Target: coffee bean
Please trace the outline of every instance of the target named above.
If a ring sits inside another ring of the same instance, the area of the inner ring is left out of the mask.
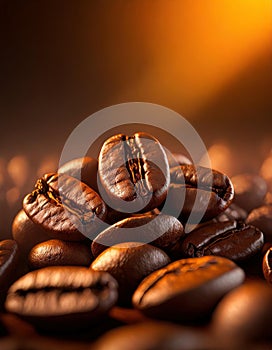
[[[174,216],[164,215],[145,214],[122,220],[111,226],[99,234],[92,243],[92,252],[95,258],[96,257],[109,246],[124,242],[138,242],[149,243],[161,249],[170,254],[174,249],[177,243],[184,234],[183,226]]]
[[[146,133],[136,133],[132,136],[128,136],[121,134],[113,136],[104,142],[99,155],[99,162],[98,166],[99,178],[108,198],[106,202],[113,208],[119,209],[124,212],[138,212],[151,210],[157,207],[165,199],[170,178],[169,175],[169,168],[167,158],[164,150],[157,139]]]
[[[264,276],[268,283],[272,285],[272,247],[270,247],[267,251],[263,258],[263,264],[262,262],[263,272]]]
[[[91,269],[98,271],[105,271],[110,273],[117,281],[119,285],[119,305],[130,305],[132,294],[141,280],[152,272],[170,263],[170,259],[167,254],[158,248],[150,245],[134,242],[124,242],[108,248],[101,253],[94,261],[91,265]]]
[[[192,231],[186,236],[181,245],[181,252],[184,257],[199,257],[207,255],[215,255],[224,257],[238,262],[246,260],[253,256],[260,251],[264,243],[264,239],[263,234],[260,230],[253,226],[248,225],[241,222],[233,221],[227,221],[225,222],[211,223],[198,228]]]
[[[247,216],[248,215],[246,211],[235,204],[233,203],[231,203],[229,207],[224,211],[221,213],[216,217],[212,220],[215,222],[234,221],[232,220],[242,221],[246,220]]]
[[[50,234],[50,237],[59,239],[75,241],[85,239],[84,235],[89,238],[93,238],[103,226],[103,221],[106,216],[106,207],[103,201],[97,193],[85,184],[77,179],[65,174],[61,174],[51,173],[46,175],[37,181],[34,191],[25,197],[23,203],[23,207],[26,213],[34,223],[38,224]]]
[[[225,210],[231,204],[234,194],[233,187],[229,177],[215,170],[211,170],[203,167],[191,165],[182,165],[171,169],[170,173],[171,177],[171,181],[167,196],[168,204],[166,208],[160,209],[164,212],[175,216],[179,215],[179,219],[184,223],[186,223],[190,215],[189,223],[197,223],[201,220],[206,221],[215,217]],[[197,194],[199,197],[197,201],[196,200]]]
[[[29,265],[31,269],[38,269],[49,266],[63,266],[67,265],[78,266],[90,266],[92,259],[92,255],[90,247],[83,243],[77,242],[71,242],[54,239],[43,242],[33,247],[29,254],[28,261]]]
[[[23,259],[27,259],[27,257],[31,249],[37,244],[45,241],[49,239],[49,237],[46,231],[40,225],[36,224],[28,217],[22,208],[17,214],[14,219],[12,225],[12,234],[13,238],[17,243],[20,251],[20,255]]]
[[[83,158],[79,158],[73,159],[64,164],[59,168],[57,172],[62,174],[66,174],[76,178],[86,184],[97,192],[98,192],[97,179],[98,162],[97,159],[89,157],[81,157]]]
[[[258,208],[252,210],[249,214],[246,220],[246,223],[257,227],[263,232],[264,236],[265,242],[272,242],[272,206],[270,205],[265,205]]]
[[[183,154],[179,153],[171,153],[169,150],[165,149],[166,154],[167,156],[169,167],[170,169],[179,165],[192,164],[192,162],[188,157]]]
[[[18,264],[19,260],[19,254],[17,242],[13,240],[2,240],[0,243],[0,310],[2,309],[3,303],[5,299],[6,293],[11,284],[18,278],[19,274],[19,268]]]
[[[117,283],[115,279],[107,273],[94,271],[83,267],[51,267],[53,266],[30,272],[19,279],[9,289],[5,304],[6,310],[19,316],[27,320],[39,328],[57,331],[60,330],[74,330],[89,327],[90,324],[98,322],[99,319],[107,314],[110,309],[116,302],[118,296],[117,289]]]
[[[244,209],[248,212],[262,205],[264,199],[267,192],[267,184],[265,180],[261,176],[254,174],[244,173],[246,174],[239,174],[231,178],[234,188],[235,195],[234,196],[234,202],[239,206]]]
[[[138,287],[133,295],[132,299],[134,307],[140,310],[147,316],[162,319],[187,322],[202,322],[212,311],[220,299],[228,292],[242,283],[245,276],[243,270],[237,266],[234,262],[224,258],[213,256],[206,256],[204,257],[178,260],[152,273],[143,280]]]
[[[226,295],[218,305],[212,317],[212,326],[219,339],[223,342],[226,341],[228,345],[250,342],[254,340],[263,340],[272,338],[271,329],[272,319],[272,315],[271,311],[272,307],[272,289],[263,281],[251,281],[243,284]]]

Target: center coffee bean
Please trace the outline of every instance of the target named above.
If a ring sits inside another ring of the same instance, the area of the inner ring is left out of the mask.
[[[225,257],[235,261],[239,261],[246,260],[260,251],[264,243],[264,237],[261,231],[255,227],[236,221],[228,221],[226,222],[211,223],[198,228],[192,231],[186,236],[181,245],[181,252],[184,257],[198,257],[206,255],[215,255]]]
[[[158,206],[165,199],[170,179],[169,174],[169,167],[167,157],[165,151],[156,138],[146,133],[140,132],[130,136],[120,134],[113,136],[104,142],[99,155],[99,165],[98,163],[99,178],[108,198],[107,202],[113,203],[110,206],[125,212],[136,212],[152,210]]]
[[[38,224],[49,233],[52,238],[58,238],[66,240],[81,240],[85,238],[83,234],[90,238],[96,234],[103,225],[103,221],[106,215],[106,207],[103,201],[97,193],[85,184],[77,179],[65,174],[61,174],[52,173],[46,175],[37,181],[34,191],[25,197],[23,203],[23,207],[26,213],[34,223]]]
[[[224,258],[213,256],[206,256],[206,257],[178,260],[154,272],[144,279],[140,284],[133,295],[133,305],[147,316],[152,317],[170,320],[188,322],[193,321],[198,322],[210,314],[217,303],[225,294],[243,282],[245,277],[242,269],[237,266],[234,262]]]
[[[106,272],[98,272],[82,267],[66,267],[48,267],[38,270],[30,272],[19,279],[9,289],[5,305],[6,311],[16,314],[34,324],[35,326],[47,329],[52,329],[56,331],[81,328],[86,328],[92,323],[96,323],[101,317],[105,315],[116,302],[118,297],[116,280]]]
[[[234,195],[234,191],[233,186],[228,176],[217,171],[209,169],[204,167],[191,165],[182,165],[172,168],[170,172],[171,181],[167,197],[168,203],[167,207],[162,210],[169,214],[178,213],[180,219],[184,224],[187,220],[190,215],[190,223],[198,223],[199,220],[206,221],[215,217],[226,209],[232,202]],[[198,199],[195,198],[198,194]]]

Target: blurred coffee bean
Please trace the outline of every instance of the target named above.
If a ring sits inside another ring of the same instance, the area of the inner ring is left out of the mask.
[[[79,158],[73,159],[62,165],[57,171],[59,173],[63,173],[71,176],[74,177],[83,182],[93,189],[98,193],[97,178],[98,163],[97,159],[89,157],[81,157],[83,158]]]
[[[23,208],[30,219],[47,231],[52,238],[75,241],[84,240],[85,237],[92,238],[102,229],[104,220],[106,216],[106,208],[105,204],[98,193],[82,182],[77,179],[65,174],[50,173],[45,175],[36,182],[35,189],[23,199]]]
[[[71,242],[54,239],[53,240],[49,240],[36,245],[30,251],[28,259],[28,263],[31,269],[38,269],[49,266],[64,266],[68,265],[75,266],[84,266],[88,267],[91,263],[92,259],[92,255],[90,247],[86,244],[78,242]]]
[[[271,285],[272,285],[272,247],[270,247],[267,251],[263,258],[263,264],[262,262],[263,272],[264,276],[267,282]]]
[[[161,249],[170,254],[174,249],[176,244],[184,234],[183,225],[175,217],[163,214],[159,215],[149,214],[144,214],[137,216],[128,218],[120,221],[103,231],[96,237],[92,243],[92,252],[95,258],[96,257],[109,246],[124,242],[139,242],[148,243]]]
[[[171,169],[170,173],[171,181],[168,192],[167,199],[163,207],[158,207],[162,212],[171,215],[178,217],[185,224],[190,216],[189,223],[199,223],[200,220],[205,221],[209,220],[215,217],[225,210],[231,204],[234,194],[233,187],[229,177],[217,171],[198,166],[190,165],[182,165]]]
[[[193,322],[197,323],[205,321],[221,298],[231,290],[239,285],[244,281],[245,275],[242,269],[237,266],[234,262],[224,258],[213,256],[206,256],[206,257],[182,259],[174,262],[152,273],[143,280],[138,287],[133,295],[133,303],[134,307],[142,311],[146,316],[174,321]]]
[[[235,204],[233,203],[231,203],[229,207],[223,212],[213,219],[213,221],[218,222],[231,221],[235,220],[239,221],[243,221],[247,218],[247,214],[248,215],[246,211]]]
[[[21,188],[25,186],[30,174],[30,166],[29,161],[26,156],[21,155],[19,155],[14,157],[8,162],[7,168],[9,175],[13,182],[16,187]]]
[[[238,262],[246,260],[250,258],[260,251],[264,243],[264,237],[262,232],[256,227],[235,221],[228,221],[224,222],[212,223],[211,224],[200,227],[190,232],[181,243],[181,254],[185,257],[199,257],[207,255],[215,255],[224,257],[232,260]]]
[[[154,209],[162,203],[166,196],[170,178],[168,161],[164,150],[159,141],[151,135],[143,132],[139,132],[131,136],[127,136],[123,134],[115,135],[106,140],[102,146],[99,157],[98,171],[101,184],[104,189],[107,196],[106,202],[112,207],[124,212],[143,212]],[[102,197],[105,198],[103,194],[101,192]]]
[[[260,176],[255,174],[250,174],[246,173],[244,174],[239,174],[231,178],[234,188],[235,195],[234,196],[234,202],[239,206],[248,212],[262,205],[264,199],[267,192],[267,184],[265,180]]]
[[[268,192],[265,197],[264,199],[264,203],[262,204],[267,205],[272,205],[272,193],[270,192]]]
[[[263,232],[264,236],[265,242],[272,242],[272,206],[270,205],[265,205],[263,206],[262,206],[252,210],[249,214],[246,220],[246,223],[257,227]]]
[[[91,270],[87,268],[70,266],[63,267],[53,266],[30,272],[19,279],[11,286],[8,292],[5,304],[6,311],[17,315],[33,324],[38,328],[55,331],[68,331],[87,328],[93,323],[94,324],[107,314],[116,302],[118,297],[116,280],[106,272],[99,272]]]
[[[158,248],[150,245],[134,242],[124,242],[108,248],[101,253],[93,262],[91,265],[91,269],[98,271],[105,271],[110,273],[117,281],[119,285],[119,305],[131,305],[131,297],[134,291],[143,278],[150,274],[152,272],[170,263],[170,259],[167,254]]]
[[[17,242],[19,249],[21,257],[26,260],[29,253],[32,248],[37,244],[48,240],[50,238],[46,232],[41,226],[36,224],[28,217],[22,208],[17,214],[14,219],[12,225],[12,235],[13,239]]]
[[[229,345],[248,342],[249,343],[258,340],[264,341],[264,340],[272,338],[271,328],[272,320],[272,289],[263,281],[251,281],[243,284],[226,295],[220,302],[215,310],[212,319],[212,326],[219,339]]]

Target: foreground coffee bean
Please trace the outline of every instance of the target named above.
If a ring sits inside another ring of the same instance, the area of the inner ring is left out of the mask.
[[[38,270],[30,272],[19,279],[10,287],[5,304],[6,310],[19,316],[34,324],[36,327],[56,331],[72,330],[89,327],[90,324],[98,322],[100,318],[106,315],[110,309],[116,302],[118,296],[116,280],[107,273],[94,271],[87,268],[70,266],[68,267],[48,267]]]
[[[131,305],[131,298],[132,294],[142,279],[154,271],[170,263],[170,259],[167,254],[158,248],[150,245],[136,242],[128,242],[126,243],[121,243],[106,249],[95,259],[91,265],[91,268],[96,271],[105,271],[110,273],[117,281],[119,285],[119,305]]]
[[[270,247],[267,251],[263,258],[263,264],[262,262],[263,272],[264,276],[267,282],[271,285],[272,285],[272,247]]]
[[[265,239],[266,242],[272,242],[272,206],[270,205],[265,205],[258,208],[252,210],[249,214],[246,220],[246,223],[257,227],[263,232]]]
[[[162,209],[165,213],[174,215],[178,214],[181,221],[185,223],[190,215],[190,223],[198,223],[199,220],[206,221],[215,217],[225,210],[232,202],[234,195],[234,191],[233,186],[229,178],[225,175],[217,171],[198,166],[190,165],[182,165],[171,169],[170,173],[171,181],[167,197],[168,203],[167,207]],[[197,194],[199,197],[197,201],[196,200]]]
[[[227,342],[229,345],[242,343],[259,340],[263,341],[267,339],[272,339],[271,329],[272,319],[272,290],[264,281],[252,281],[246,283],[227,294],[218,305],[212,317],[212,326],[217,334],[219,339],[223,342]]]
[[[175,321],[190,322],[201,322],[209,316],[220,299],[228,292],[242,283],[245,276],[243,270],[237,266],[234,262],[224,258],[213,256],[207,256],[205,257],[179,260],[172,263],[163,268],[152,273],[142,281],[134,293],[132,298],[134,307],[140,310],[146,315],[150,317]]]
[[[239,206],[249,212],[254,209],[262,205],[264,199],[267,192],[267,184],[265,180],[261,176],[254,174],[244,173],[246,174],[239,174],[231,178],[234,188],[235,194],[234,198],[234,202]]]
[[[46,175],[37,181],[34,191],[25,197],[23,203],[23,207],[26,213],[34,223],[41,225],[42,228],[48,232],[52,238],[75,241],[85,239],[84,235],[90,238],[96,234],[103,225],[103,221],[106,216],[106,208],[105,204],[98,194],[84,183],[66,174],[60,174],[52,173]]]
[[[206,255],[215,255],[225,257],[237,262],[249,259],[260,251],[264,243],[264,238],[263,234],[260,230],[253,226],[248,225],[241,222],[233,221],[227,221],[225,222],[211,223],[198,228],[192,231],[186,236],[181,245],[181,254],[185,257],[200,257]]]
[[[111,137],[105,141],[100,151],[98,169],[100,181],[107,194],[109,203],[112,208],[120,209],[124,212],[136,212],[152,210],[160,205],[165,198],[170,179],[168,161],[164,150],[157,139],[146,133],[140,132],[130,136],[119,134]]]
[[[98,162],[95,158],[87,157],[81,157],[83,158],[79,158],[73,159],[64,164],[59,168],[57,172],[62,174],[66,174],[76,178],[86,184],[97,192],[98,192],[97,179]]]
[[[5,299],[6,293],[11,284],[18,278],[19,272],[18,264],[19,258],[19,254],[17,242],[13,240],[4,240],[0,242],[0,310],[2,309],[3,303]]]
[[[77,242],[71,242],[58,240],[49,240],[41,243],[33,247],[29,254],[28,263],[31,269],[38,269],[49,266],[63,266],[67,265],[74,266],[90,266],[92,259],[92,255],[90,247],[83,243]]]
[[[161,249],[170,254],[174,250],[177,243],[184,234],[183,225],[174,216],[164,215],[145,214],[138,216],[128,218],[118,222],[102,232],[96,237],[92,243],[92,252],[94,257],[96,257],[109,246],[124,242],[138,242],[149,243]]]

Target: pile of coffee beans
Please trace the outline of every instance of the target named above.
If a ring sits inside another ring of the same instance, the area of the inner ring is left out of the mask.
[[[185,155],[168,153],[155,137],[142,131],[130,136],[122,134],[114,135],[103,142],[98,159],[87,157],[71,160],[56,170],[45,174],[37,180],[32,191],[25,195],[21,208],[14,218],[12,225],[12,239],[0,240],[0,350],[82,349],[89,350],[130,350],[265,349],[272,349],[272,202],[268,184],[261,176],[254,174],[239,174],[231,178],[217,170],[194,165]]]

